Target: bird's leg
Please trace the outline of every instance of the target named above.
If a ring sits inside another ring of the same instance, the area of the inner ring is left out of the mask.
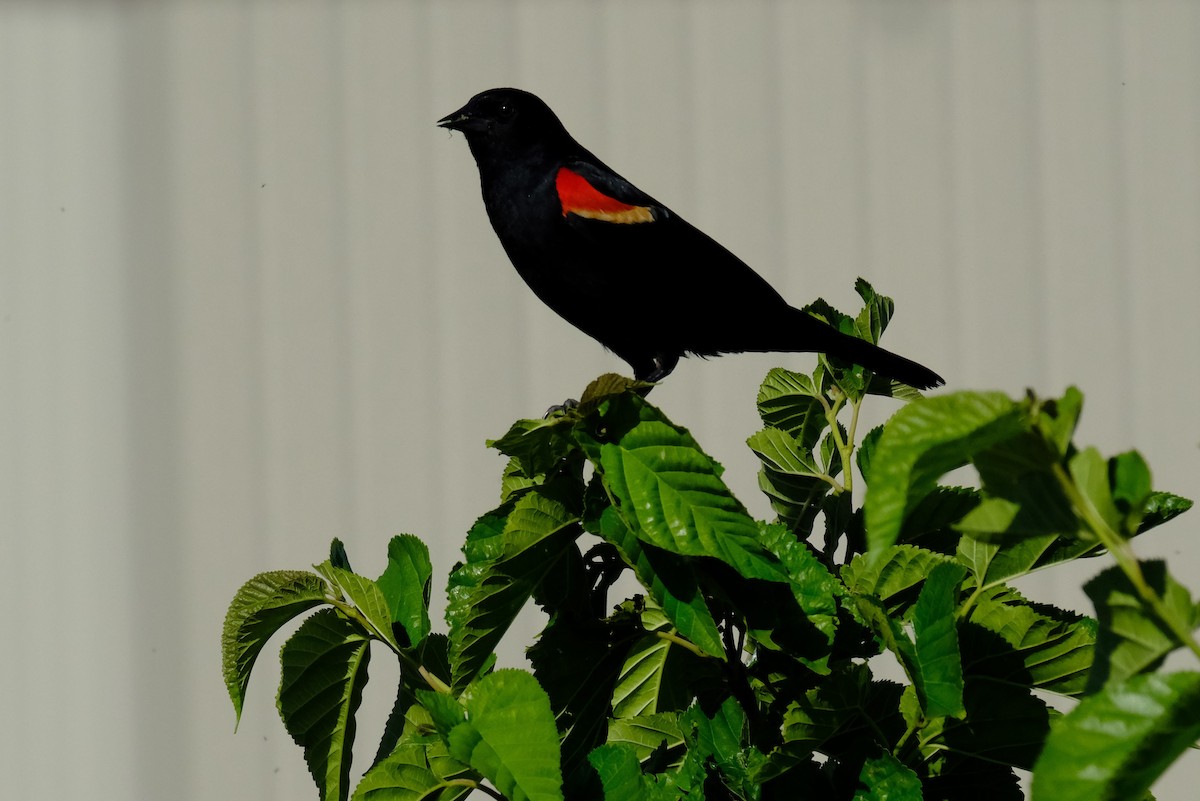
[[[672,372],[678,364],[679,354],[667,354],[659,353],[654,356],[649,365],[643,364],[635,367],[635,378],[650,383],[656,383],[662,380]]]
[[[547,419],[560,413],[565,413],[571,411],[579,406],[579,401],[574,399],[568,398],[563,403],[550,406],[543,415],[543,419]]]

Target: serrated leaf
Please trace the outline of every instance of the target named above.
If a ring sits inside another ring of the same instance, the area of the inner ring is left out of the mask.
[[[614,615],[616,620],[599,621],[579,610],[568,608],[557,612],[527,654],[537,679],[549,697],[559,732],[565,795],[585,797],[599,790],[594,774],[587,761],[587,754],[595,747],[604,742],[610,710],[628,650],[640,630],[631,622]]]
[[[966,572],[963,567],[955,563],[944,563],[933,567],[911,612],[914,637],[914,666],[917,674],[912,677],[927,717],[960,716],[964,713],[962,697],[963,681],[961,658],[959,650],[955,612],[957,604],[956,595],[957,587]]]
[[[829,423],[819,399],[820,393],[809,376],[778,368],[770,370],[761,385],[757,397],[757,406],[761,419],[766,426],[779,429],[790,435],[810,452]]]
[[[820,508],[820,503],[833,487],[828,479],[812,460],[811,449],[781,429],[767,428],[748,438],[747,444],[763,464],[759,477],[759,488],[768,496],[773,508],[783,522],[803,536],[810,532],[813,521]]]
[[[962,536],[953,528],[955,524],[980,503],[980,494],[978,490],[963,487],[938,485],[928,494],[907,514],[897,542],[917,545],[923,548],[947,555],[953,555]]]
[[[330,551],[329,562],[333,565],[341,569],[348,571],[352,570],[344,544],[340,539],[335,537],[331,542]]]
[[[502,473],[500,499],[503,504],[525,490],[542,482],[545,476],[536,476],[532,477],[525,475],[524,469],[517,458],[510,458],[507,463]]]
[[[608,723],[607,744],[624,744],[633,748],[639,760],[645,760],[654,752],[662,748],[677,748],[684,743],[678,712],[666,712],[633,717],[612,719]]]
[[[870,553],[877,552],[896,542],[906,516],[936,485],[936,480],[945,473],[964,464],[975,454],[1021,431],[1024,425],[1019,407],[1003,394],[962,392],[915,401],[900,409],[886,425],[874,455],[873,476],[866,496],[865,511]]]
[[[855,454],[856,463],[865,486],[869,485],[871,472],[871,465],[875,449],[883,432],[883,426],[879,425],[869,431],[863,438]]]
[[[886,604],[889,614],[902,615],[916,600],[915,588],[922,584],[935,566],[954,561],[949,557],[911,545],[895,545],[885,549],[877,559],[871,560],[861,553],[842,567],[841,576],[847,588],[854,593],[874,595]]]
[[[761,790],[752,778],[765,761],[764,755],[751,745],[742,745],[746,735],[746,713],[734,698],[728,697],[715,711],[711,718],[697,704],[681,715],[680,722],[687,748],[686,759],[711,764],[717,769],[721,784],[739,798],[757,798]]]
[[[502,437],[488,441],[487,445],[516,460],[520,467],[520,473],[529,480],[549,473],[574,449],[574,442],[570,434],[575,423],[572,417],[554,416],[536,420],[526,419],[516,421]]]
[[[1138,528],[1139,534],[1164,523],[1187,511],[1192,508],[1193,504],[1191,500],[1165,492],[1154,492],[1146,500],[1143,516]]]
[[[1151,477],[1150,470],[1143,457],[1136,451],[1130,451],[1110,458],[1109,463],[1110,482],[1112,487],[1112,496],[1120,511],[1132,524],[1126,528],[1125,535],[1131,535],[1136,531],[1146,502],[1152,492]]]
[[[277,705],[287,731],[304,750],[305,760],[317,786],[322,801],[343,800],[349,796],[349,775],[355,731],[355,716],[367,678],[370,640],[360,628],[331,609],[324,609],[309,617],[284,645],[280,656],[282,672]]]
[[[1101,550],[1098,543],[1060,537],[1049,534],[1036,537],[1004,542],[988,542],[965,536],[961,538],[956,555],[959,560],[970,568],[980,587],[986,589],[1046,567],[1092,554]]]
[[[446,618],[450,628],[450,656],[454,688],[462,688],[476,676],[492,655],[497,644],[538,585],[572,546],[579,533],[577,513],[566,505],[559,497],[569,495],[571,488],[555,483],[534,488],[490,515],[486,515],[473,527],[464,550],[468,561],[452,570],[449,582]]]
[[[696,771],[694,764],[688,763],[675,775],[648,776],[642,773],[637,754],[632,747],[625,744],[612,744],[598,747],[588,757],[601,779],[605,801],[678,801],[687,797],[694,784],[698,789],[703,781],[703,771]]]
[[[877,345],[893,314],[895,305],[892,298],[877,294],[870,283],[860,277],[856,280],[855,289],[864,302],[864,306],[856,318],[854,327],[857,334],[865,340]]]
[[[1116,507],[1109,482],[1107,463],[1095,448],[1088,448],[1072,456],[1068,463],[1071,477],[1085,500],[1111,530],[1120,534],[1123,529],[1121,516]],[[1080,529],[1084,539],[1089,539],[1095,537],[1091,532]]]
[[[667,659],[673,647],[668,640],[652,635],[648,635],[638,640],[631,648],[621,669],[620,676],[612,697],[612,713],[614,717],[625,718],[659,712],[658,703],[662,691]]]
[[[1031,788],[1033,801],[1114,801],[1141,797],[1164,771],[1186,748],[1200,738],[1200,674],[1191,672],[1164,675],[1152,674],[1135,676],[1123,682],[1110,684],[1094,695],[1084,698],[1074,710],[1054,723],[1044,749],[1035,766]]]
[[[832,741],[837,738],[856,743],[874,743],[879,733],[901,728],[897,711],[902,687],[894,682],[872,681],[868,665],[851,663],[839,667],[820,683],[789,704],[784,716],[783,735],[785,743],[794,748],[809,751],[821,750],[830,753],[841,752],[840,746]],[[896,725],[889,725],[888,718]]]
[[[531,674],[517,669],[502,669],[483,677],[469,687],[462,697],[467,719],[450,729],[446,737],[451,756],[469,765],[489,780],[501,794],[512,801],[562,801],[562,778],[559,761],[559,743],[549,699]]]
[[[945,718],[940,744],[968,764],[947,765],[946,770],[978,770],[984,765],[1000,765],[1031,769],[1049,730],[1051,712],[1043,701],[1023,686],[976,675],[966,682],[963,697],[965,713],[962,720]],[[936,746],[931,742],[929,752]]]
[[[579,412],[580,416],[592,413],[604,402],[615,396],[631,393],[643,397],[654,387],[654,383],[637,380],[613,373],[606,373],[598,377],[589,383],[580,397]]]
[[[392,617],[386,597],[375,582],[327,562],[320,567],[336,584],[345,596],[363,615],[372,627],[375,634],[395,649],[399,647],[392,630]]]
[[[694,568],[687,559],[641,542],[630,530],[615,509],[608,507],[601,513],[599,534],[618,549],[626,563],[633,568],[635,576],[682,636],[695,644],[706,653],[723,660],[725,656],[719,630],[700,588],[699,581]]]
[[[1112,566],[1084,585],[1084,591],[1095,605],[1099,624],[1094,665],[1087,684],[1087,692],[1091,694],[1107,683],[1123,681],[1136,674],[1156,668],[1169,653],[1182,645],[1172,628],[1147,606],[1120,567]],[[1190,631],[1200,622],[1200,618],[1187,590],[1168,574],[1165,563],[1158,561],[1139,562],[1145,582],[1163,601],[1163,607],[1174,625]]]
[[[1032,605],[1013,589],[1002,586],[981,591],[974,601],[964,625],[959,628],[964,674],[992,677],[1016,685],[1033,687],[1070,696],[1077,696],[1083,692],[1092,663],[1097,631],[1096,620],[1044,605]]]
[[[469,784],[455,784],[448,781],[451,777],[439,776],[434,770],[427,756],[429,746],[417,742],[402,745],[366,772],[355,789],[352,801],[450,801],[464,796],[472,790]]]
[[[838,598],[844,594],[843,586],[826,568],[808,546],[794,537],[786,528],[776,525],[764,525],[761,536],[763,544],[783,565],[789,578],[793,596],[805,619],[824,636],[826,645],[832,644],[837,626]]]
[[[272,571],[259,574],[239,588],[227,612],[222,632],[222,672],[238,721],[241,714],[246,690],[254,663],[269,638],[290,620],[326,600],[326,584],[320,576],[306,571]]]
[[[1072,438],[1082,411],[1083,395],[1075,386],[1069,386],[1061,398],[1040,401],[1036,423],[1038,430],[1042,433],[1044,440],[1054,446],[1057,459],[1061,459],[1070,454]]]
[[[637,537],[652,545],[682,556],[704,556],[719,559],[747,578],[787,581],[779,565],[757,542],[758,526],[720,478],[720,467],[707,456],[686,431],[671,424],[657,410],[635,397],[623,396],[619,399],[628,406],[612,406],[612,414],[605,419],[611,441],[596,442],[588,449],[614,507]]]
[[[400,625],[406,633],[408,641],[407,646],[416,647],[430,634],[431,626],[428,610],[429,605],[432,570],[428,547],[419,539],[411,535],[403,534],[391,538],[388,547],[388,565],[376,583],[385,599],[392,622]]]
[[[420,704],[427,713],[431,723],[444,738],[448,737],[450,731],[467,720],[467,710],[460,699],[448,694],[422,689],[417,689],[415,694]]]
[[[860,788],[854,794],[854,801],[923,801],[921,781],[912,770],[902,764],[890,754],[886,753],[879,757],[867,760],[864,764],[859,777]]]

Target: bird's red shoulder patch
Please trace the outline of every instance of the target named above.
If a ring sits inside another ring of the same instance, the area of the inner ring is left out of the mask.
[[[570,214],[585,218],[617,223],[635,223],[652,222],[654,218],[650,207],[627,204],[604,194],[598,190],[582,176],[566,167],[562,167],[557,172],[555,184],[564,217]]]

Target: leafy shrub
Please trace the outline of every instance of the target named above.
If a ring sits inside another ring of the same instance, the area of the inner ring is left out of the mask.
[[[281,625],[318,607],[283,646],[279,712],[307,760],[322,799],[347,799],[354,728],[373,640],[385,644],[402,664],[396,703],[372,765],[353,792],[354,799],[454,799],[477,789],[500,799],[546,799],[1021,799],[1016,769],[1030,771],[1037,800],[1136,799],[1200,733],[1200,672],[1156,673],[1167,654],[1180,647],[1196,652],[1197,605],[1160,562],[1139,562],[1129,541],[1190,508],[1188,500],[1152,489],[1149,468],[1135,451],[1108,458],[1072,442],[1083,396],[1072,388],[1057,400],[960,391],[927,399],[848,365],[822,361],[811,376],[773,369],[762,384],[757,403],[765,428],[748,439],[762,463],[758,482],[779,518],[756,522],[726,487],[721,469],[687,432],[644,398],[650,388],[613,375],[593,381],[577,406],[516,424],[492,445],[508,457],[499,506],[477,519],[449,578],[448,634],[434,633],[427,611],[432,570],[426,546],[408,534],[390,540],[387,570],[375,581],[354,573],[338,540],[316,572],[274,571],[256,576],[239,590],[229,610],[223,637],[224,675],[238,715],[254,661]],[[1034,570],[1104,554],[1113,561],[1084,587],[1095,606],[1094,619],[1025,598],[1010,583]],[[528,654],[534,671],[493,670],[495,648],[520,610],[532,600],[549,618]],[[851,319],[819,301],[811,310],[847,331],[877,342],[892,313],[892,302],[859,281],[864,310]],[[869,394],[909,401],[884,425],[857,438],[860,407]],[[978,474],[978,488],[940,485],[945,474],[969,464]],[[903,684],[876,676],[885,650],[900,664]],[[630,573],[640,593],[613,603],[613,583]],[[867,485],[863,508],[853,506],[855,480]]]

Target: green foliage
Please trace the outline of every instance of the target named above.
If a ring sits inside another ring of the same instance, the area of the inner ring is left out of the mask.
[[[1200,609],[1163,563],[1136,559],[1131,540],[1187,511],[1192,502],[1153,488],[1150,469],[1136,451],[1106,457],[1073,441],[1084,398],[1073,388],[1056,400],[959,391],[928,399],[854,366],[822,359],[811,375],[776,369],[767,374],[756,401],[764,428],[747,439],[762,465],[759,480],[777,519],[753,520],[694,437],[646,400],[649,385],[604,375],[573,405],[540,420],[521,420],[491,445],[507,456],[498,505],[478,518],[449,577],[445,635],[428,617],[432,567],[425,544],[408,534],[391,539],[385,572],[374,580],[355,573],[340,541],[313,571],[275,571],[256,576],[237,591],[222,636],[224,678],[239,718],[253,666],[266,641],[291,620],[301,621],[283,647],[278,707],[286,728],[300,745],[322,800],[449,801],[477,792],[506,799],[603,801],[790,798],[853,801],[1022,798],[1015,770],[1032,770],[1034,798],[1073,801],[1143,798],[1157,777],[1200,733],[1200,672],[1155,673],[1167,655],[1182,647],[1200,656],[1194,633]],[[374,643],[400,660],[394,707],[372,764],[352,787],[355,720]],[[1010,582],[1032,572],[1098,554],[1109,557],[1085,588],[1095,610],[1089,617],[1025,598]],[[531,602],[543,611],[547,623],[528,653],[532,671],[494,669],[496,650],[516,616]],[[860,280],[864,308],[852,318],[818,300],[809,310],[849,333],[877,342],[895,309]],[[860,408],[871,394],[904,403],[888,422],[857,440]],[[945,473],[968,465],[977,475],[973,488],[943,485]],[[641,586],[631,598],[610,597],[626,572]],[[901,682],[880,677],[885,651],[902,672]],[[1080,699],[1074,710],[1060,714],[1057,699]],[[861,508],[854,503],[855,480],[867,488]]]

